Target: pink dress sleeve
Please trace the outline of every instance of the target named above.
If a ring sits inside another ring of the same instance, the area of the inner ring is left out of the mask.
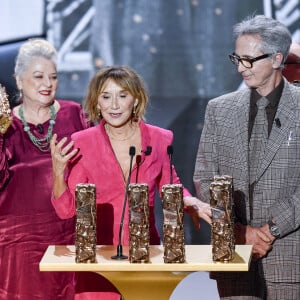
[[[67,188],[61,196],[55,199],[53,193],[51,201],[54,208],[59,218],[63,219],[67,219],[73,217],[76,213],[75,193],[76,185],[79,183],[85,183],[88,181],[84,175],[84,169],[82,168],[80,163],[76,163],[72,168],[70,172],[69,171],[69,176],[67,180]],[[80,151],[78,154],[80,155]]]

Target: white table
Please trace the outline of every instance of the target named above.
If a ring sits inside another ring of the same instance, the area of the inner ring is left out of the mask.
[[[166,264],[163,261],[163,246],[150,246],[150,263],[131,263],[127,260],[114,260],[110,257],[116,254],[116,246],[107,246],[101,245],[97,246],[97,263],[75,263],[75,246],[56,246],[49,246],[40,263],[40,271],[88,271],[100,274],[112,282],[123,296],[125,300],[146,300],[155,299],[159,300],[168,299],[179,282],[191,272],[202,271],[248,271],[251,258],[252,245],[236,245],[236,253],[234,259],[228,263],[216,263],[212,261],[212,250],[211,245],[186,245],[186,263]],[[128,247],[124,246],[123,251],[125,255],[128,255]]]

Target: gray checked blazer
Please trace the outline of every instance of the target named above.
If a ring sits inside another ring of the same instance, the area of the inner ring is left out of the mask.
[[[300,88],[289,83],[285,80],[283,91],[275,118],[280,120],[280,125],[273,125],[266,148],[265,156],[258,171],[253,193],[253,218],[250,220],[249,191],[248,142],[248,128],[250,93],[250,89],[247,88],[224,95],[209,101],[206,110],[204,127],[202,132],[195,165],[194,182],[198,197],[205,202],[210,202],[209,186],[214,175],[229,175],[233,177],[234,191],[234,205],[236,221],[253,226],[263,226],[270,218],[274,219],[280,230],[281,237],[274,242],[273,248],[262,261],[264,275],[266,280],[276,282],[300,282],[300,163]]]

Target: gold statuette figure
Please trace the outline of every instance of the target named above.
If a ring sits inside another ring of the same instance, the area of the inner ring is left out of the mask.
[[[233,259],[235,251],[234,229],[232,207],[232,194],[233,192],[232,177],[226,175],[224,176],[215,176],[213,181],[210,186],[210,190],[211,200],[210,204],[212,208],[212,221],[211,232],[212,254],[213,261],[218,262],[228,262]]]
[[[185,263],[185,249],[184,226],[184,212],[183,193],[183,189],[181,184],[167,184],[162,187],[162,203],[164,219],[163,222],[163,230],[164,262],[167,263]]]
[[[94,184],[78,184],[75,191],[76,201],[76,236],[75,240],[76,258],[76,263],[96,263],[96,246],[97,242],[96,231],[96,190]]]
[[[10,125],[11,125],[12,121],[11,111],[9,103],[7,94],[6,93],[5,88],[0,85],[0,134],[5,134]]]
[[[149,263],[149,244],[150,240],[149,233],[149,215],[148,192],[148,184],[143,184],[133,183],[129,185],[128,191],[129,211],[129,229],[130,233],[129,254],[129,261],[132,263]]]

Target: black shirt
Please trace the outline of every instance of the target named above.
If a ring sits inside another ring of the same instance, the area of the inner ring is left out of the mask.
[[[268,135],[271,135],[270,134],[279,103],[282,93],[284,85],[284,80],[282,79],[279,85],[270,93],[265,97],[269,100],[269,103],[266,108],[266,112],[268,121]],[[262,97],[255,89],[252,89],[250,99],[249,121],[248,128],[248,141],[250,141],[250,139],[254,122],[257,112],[257,108],[256,101]]]

